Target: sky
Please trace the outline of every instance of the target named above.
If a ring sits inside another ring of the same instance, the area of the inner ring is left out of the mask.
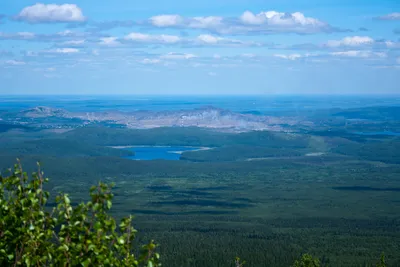
[[[73,0],[58,1],[2,0],[0,4],[0,94],[58,95],[72,94],[171,95],[221,95],[340,94],[400,94],[400,0],[206,0],[198,1],[176,0],[115,0],[111,1]]]

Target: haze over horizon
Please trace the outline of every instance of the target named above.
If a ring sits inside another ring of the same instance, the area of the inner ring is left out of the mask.
[[[228,0],[192,2],[177,0],[169,1],[153,0],[132,2],[120,0],[99,4],[94,0],[36,1],[15,0],[0,2],[0,95],[273,95],[400,95],[400,2],[392,0],[349,1],[339,0],[306,1],[272,0],[267,2],[260,0]]]

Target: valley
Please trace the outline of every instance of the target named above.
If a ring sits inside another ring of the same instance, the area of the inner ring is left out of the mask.
[[[393,114],[375,112],[373,120],[356,120],[340,117],[333,111],[294,118],[299,123],[281,124],[288,121],[286,115],[267,120],[263,115],[242,115],[217,109],[173,111],[168,113],[146,112],[135,113],[135,128],[121,119],[122,113],[107,116],[100,112],[88,117],[88,113],[67,113],[50,109],[38,109],[1,113],[3,126],[0,135],[0,166],[3,174],[20,158],[26,172],[36,171],[36,161],[40,163],[50,181],[46,188],[54,196],[61,192],[69,192],[73,206],[87,199],[87,188],[101,180],[108,183],[115,183],[113,213],[117,217],[135,214],[135,227],[140,230],[137,243],[147,242],[156,235],[165,266],[228,266],[234,256],[240,255],[251,266],[288,266],[304,252],[316,255],[331,266],[361,266],[374,263],[383,250],[391,266],[398,266],[400,257],[398,246],[400,242],[400,205],[400,140],[397,134],[382,134],[374,129],[378,127],[386,132],[398,133],[399,122],[395,120],[397,108],[392,107]],[[196,114],[201,117],[181,118],[182,114]],[[49,130],[50,125],[60,125],[61,131]],[[371,108],[357,110],[359,118]],[[207,127],[196,127],[194,123],[209,123]],[[247,122],[244,128],[236,128],[243,121]],[[185,120],[185,126],[174,124]],[[54,199],[48,205],[54,205]]]

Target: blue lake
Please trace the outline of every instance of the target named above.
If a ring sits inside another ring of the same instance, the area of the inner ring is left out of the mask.
[[[126,157],[133,160],[161,160],[159,159],[166,160],[179,160],[182,152],[189,151],[193,151],[201,149],[200,147],[185,147],[175,146],[171,147],[157,146],[137,146],[133,147],[123,148],[135,152],[135,156],[131,157]]]

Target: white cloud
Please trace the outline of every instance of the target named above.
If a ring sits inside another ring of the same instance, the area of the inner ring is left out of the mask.
[[[182,17],[178,15],[158,15],[160,16],[155,16],[150,18],[151,23],[155,26],[160,27],[168,27],[181,25],[183,22],[183,17]]]
[[[58,32],[57,35],[64,36],[70,36],[74,35],[74,32],[69,30],[63,30],[65,31]]]
[[[100,38],[100,45],[109,46],[117,46],[121,44],[116,40],[119,38],[115,37],[103,37],[105,38]]]
[[[140,41],[147,41],[151,39],[152,39],[150,35],[138,33],[131,33],[124,37],[125,40]]]
[[[365,36],[353,36],[351,37],[346,37],[341,40],[334,40],[328,41],[326,45],[329,47],[352,46],[355,47],[357,46],[370,45],[374,43],[375,41],[371,37]]]
[[[348,57],[365,58],[386,58],[387,56],[387,54],[383,52],[364,51],[356,50],[349,50],[351,51],[334,52],[330,54],[334,56],[344,57]]]
[[[324,43],[318,44],[314,44],[310,43],[300,44],[289,46],[282,46],[282,49],[317,50],[336,50],[345,48],[351,50],[365,50],[363,49],[371,50],[394,49],[400,48],[400,42],[393,41],[389,40],[379,39],[381,40],[376,40],[368,36],[349,36],[339,40],[331,40]]]
[[[162,55],[161,58],[166,59],[190,59],[195,58],[197,57],[193,54],[181,53],[176,53],[172,52],[165,55]]]
[[[208,17],[195,17],[190,19],[188,27],[198,29],[203,29],[216,28],[221,26],[223,21],[223,19],[222,17],[210,16]]]
[[[35,37],[35,34],[31,32],[18,32],[17,35],[24,39],[31,39]]]
[[[48,43],[49,42],[54,43],[54,45],[59,47],[62,46],[66,47],[71,46],[75,46],[82,45],[87,42],[93,40],[99,36],[94,33],[84,32],[74,32],[67,30],[69,31],[65,31],[59,32],[42,34],[44,33],[22,32],[18,32],[10,33],[0,32],[0,39],[9,40],[31,41]]]
[[[0,39],[18,40],[31,40],[35,38],[37,38],[36,37],[35,33],[30,32],[26,32],[8,33],[0,32]]]
[[[141,59],[140,63],[145,64],[157,64],[161,63],[161,60],[157,59],[152,59],[146,58],[142,60]]]
[[[149,24],[156,27],[173,27],[178,28],[201,29],[207,30],[213,33],[224,34],[241,34],[256,33],[260,34],[265,33],[278,33],[282,32],[303,33],[303,34],[310,33],[326,32],[341,31],[315,18],[307,17],[302,13],[298,12],[292,13],[287,13],[272,11],[261,12],[256,14],[246,10],[240,17],[233,18],[216,16],[202,17],[185,17],[178,15],[163,15],[151,17],[149,20]]]
[[[249,11],[245,11],[240,18],[242,22],[243,22],[247,24],[260,25],[264,23],[265,19],[266,18],[259,15],[255,15],[251,12]]]
[[[173,45],[177,44],[186,45],[203,46],[208,45],[213,46],[217,45],[222,46],[261,46],[263,45],[255,42],[247,42],[239,40],[229,39],[211,35],[209,34],[204,34],[200,35],[195,38],[184,38],[179,36],[173,35],[164,35],[166,34],[158,35],[153,35],[134,32],[125,36],[120,42],[129,42],[150,44],[154,44]]]
[[[257,56],[254,54],[249,53],[248,53],[241,54],[241,57],[250,58],[254,58]]]
[[[257,25],[265,25],[288,26],[311,26],[316,27],[325,26],[325,23],[313,18],[307,17],[303,14],[299,12],[291,13],[287,13],[272,11],[262,12],[255,14],[249,11],[245,11],[240,18],[244,24]]]
[[[200,45],[215,45],[226,46],[230,46],[255,47],[259,47],[264,45],[264,44],[251,41],[243,41],[241,40],[224,38],[207,34],[203,34],[198,36],[195,40],[188,40],[188,43],[192,43]]]
[[[138,33],[131,33],[124,37],[124,40],[129,41],[138,42],[149,43],[153,43],[172,44],[178,43],[182,40],[179,36],[171,35],[153,35]]]
[[[216,27],[222,24],[223,18],[214,16],[203,17],[199,17],[185,18],[179,15],[160,15],[158,16],[154,16],[150,18],[150,22],[153,26],[160,27],[178,27],[178,26],[191,28],[202,29],[206,29]]]
[[[395,49],[400,48],[400,42],[386,41],[379,43],[382,44],[388,48],[391,49]]]
[[[38,52],[32,51],[25,51],[25,56],[32,57],[37,56],[40,54]]]
[[[217,73],[213,72],[209,72],[208,75],[211,76],[217,76]]]
[[[386,46],[390,48],[393,47],[397,46],[395,45],[397,44],[391,41],[385,41]]]
[[[239,21],[236,25],[232,25],[231,32],[240,32],[271,33],[288,32],[310,34],[310,33],[327,32],[337,31],[339,30],[332,27],[326,23],[315,18],[307,17],[302,13],[298,12],[290,13],[286,13],[274,11],[268,11],[255,14],[249,11],[246,11],[240,16]]]
[[[12,60],[8,60],[4,62],[6,63],[4,64],[16,66],[21,65],[25,65],[26,63],[22,61]]]
[[[56,49],[49,50],[46,52],[53,53],[66,54],[70,54],[79,53],[80,50],[75,48],[58,48]]]
[[[37,68],[33,69],[34,71],[41,72],[55,72],[56,70],[57,69],[53,67],[49,67],[47,68]]]
[[[197,41],[198,40],[201,42],[209,44],[214,44],[218,43],[218,42],[223,40],[223,38],[217,37],[211,35],[203,34],[205,35],[200,35],[197,37]]]
[[[40,23],[63,22],[80,22],[85,21],[82,11],[77,5],[73,4],[64,4],[60,5],[54,4],[46,4],[38,3],[31,6],[25,7],[18,15],[16,19],[26,21],[32,23]]]
[[[400,12],[397,12],[389,14],[382,16],[378,17],[378,19],[383,20],[400,20]]]
[[[177,36],[169,35],[161,35],[157,37],[161,42],[166,43],[176,43],[181,41],[181,38]]]
[[[303,57],[299,54],[292,54],[288,55],[280,54],[275,54],[274,57],[276,57],[280,58],[294,61],[295,60],[302,58]]]
[[[72,41],[67,41],[62,44],[67,45],[73,45],[71,46],[77,45],[81,45],[85,44],[86,41],[84,40],[70,40]]]

